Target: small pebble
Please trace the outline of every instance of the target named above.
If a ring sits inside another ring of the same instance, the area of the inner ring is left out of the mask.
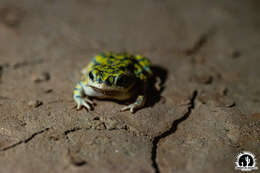
[[[219,94],[222,96],[227,96],[228,92],[228,88],[224,86],[222,86],[219,90]]]
[[[103,123],[95,123],[94,125],[94,129],[99,130],[105,130],[106,128],[105,123],[101,122]]]
[[[5,8],[1,8],[0,11],[1,15],[0,16],[2,22],[9,27],[14,27],[19,25],[21,21],[22,13],[22,11],[20,9],[12,7],[3,7]]]
[[[241,52],[236,50],[232,52],[231,55],[233,59],[236,59],[240,57],[241,56]]]
[[[199,76],[199,82],[205,84],[211,84],[213,80],[213,77],[210,75],[201,75],[203,76]]]
[[[51,80],[50,79],[50,74],[47,72],[43,72],[43,73],[33,76],[32,80],[34,81],[32,82],[39,83],[45,81]]]
[[[214,106],[219,107],[228,107],[230,108],[236,106],[236,104],[234,100],[229,97],[225,96],[217,96],[217,97],[214,101],[213,99]]]
[[[50,93],[54,90],[50,89],[46,89],[45,88],[44,93]]]
[[[72,152],[70,148],[68,152],[69,160],[74,166],[82,166],[87,164],[87,163],[80,155],[78,150],[77,152],[78,148],[74,148],[73,150],[72,148]]]
[[[43,104],[44,103],[38,100],[32,100],[28,102],[28,106],[36,108]]]
[[[71,157],[70,155],[70,162],[75,166],[82,166],[87,164],[87,162],[83,159],[81,157],[72,155]]]
[[[197,75],[191,78],[191,80],[193,80],[197,82],[197,83],[209,85],[210,84],[212,84],[213,80],[213,76],[208,74],[204,74],[202,75]]]

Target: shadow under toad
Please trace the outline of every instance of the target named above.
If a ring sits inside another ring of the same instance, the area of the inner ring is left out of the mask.
[[[160,66],[152,66],[151,69],[153,73],[153,75],[150,81],[149,80],[148,94],[147,94],[148,96],[147,101],[145,107],[151,107],[155,104],[161,100],[161,93],[164,91],[165,87],[165,82],[167,79],[168,71],[164,68]]]

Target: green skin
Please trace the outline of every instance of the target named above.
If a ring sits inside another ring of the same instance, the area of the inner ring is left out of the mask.
[[[133,113],[138,109],[142,108],[145,104],[146,100],[146,93],[148,84],[148,80],[152,74],[150,67],[150,61],[146,58],[142,56],[138,55],[132,55],[125,53],[117,53],[107,52],[96,55],[87,67],[82,70],[83,76],[82,80],[78,82],[74,90],[74,99],[77,104],[77,109],[80,109],[83,105],[87,110],[91,110],[93,103],[88,97],[93,97],[103,99],[107,99],[126,100],[131,98],[137,96],[135,102],[129,105],[122,108],[121,111],[129,110]]]

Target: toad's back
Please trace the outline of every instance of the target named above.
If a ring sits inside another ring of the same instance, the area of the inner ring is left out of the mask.
[[[150,61],[146,58],[140,55],[133,55],[126,53],[117,53],[105,52],[107,53],[102,53],[95,56],[88,66],[83,70],[83,73],[88,74],[91,70],[95,76],[101,73],[102,71],[102,78],[105,78],[114,74],[115,75],[128,74],[132,74],[137,78],[141,80],[146,80],[151,73],[150,66]]]

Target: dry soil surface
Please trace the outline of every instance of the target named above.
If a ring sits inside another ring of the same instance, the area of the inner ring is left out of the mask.
[[[218,0],[214,1],[202,0],[187,0],[183,1],[173,0],[73,0],[1,0],[0,5],[0,173],[90,172],[95,173],[121,172],[152,173],[195,173],[208,172],[217,173],[222,172],[227,173],[236,172],[234,162],[238,153],[246,150],[254,153],[260,165],[260,43],[260,4],[258,0]],[[120,112],[121,104],[109,101],[94,100],[96,104],[95,109],[89,112],[85,110],[76,111],[72,95],[74,86],[80,79],[80,71],[95,54],[106,50],[140,53],[150,58],[157,81],[152,82],[148,106],[132,114],[128,112]]]

